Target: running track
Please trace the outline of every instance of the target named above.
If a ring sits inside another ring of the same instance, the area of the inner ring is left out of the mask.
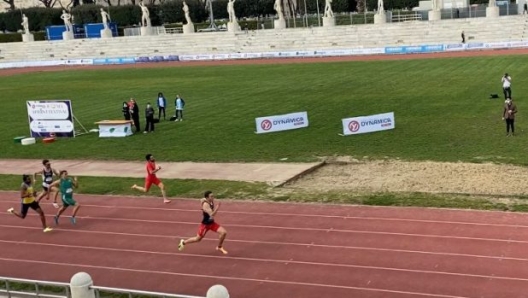
[[[455,297],[528,297],[528,215],[511,213],[432,209],[313,205],[225,201],[216,219],[228,229],[226,248],[231,253],[225,257],[215,251],[216,235],[211,232],[202,243],[187,246],[184,252],[177,251],[177,239],[195,235],[201,214],[196,200],[179,199],[165,206],[160,200],[125,197],[77,195],[77,199],[82,205],[77,226],[72,226],[67,217],[49,234],[42,233],[38,218],[34,213],[23,221],[5,212],[0,214],[0,276],[67,282],[75,272],[85,271],[92,275],[96,285],[204,296],[209,287],[218,283],[225,285],[233,298],[294,298]],[[0,208],[4,210],[19,204],[17,193],[0,192]],[[55,209],[46,201],[43,206],[50,223]]]

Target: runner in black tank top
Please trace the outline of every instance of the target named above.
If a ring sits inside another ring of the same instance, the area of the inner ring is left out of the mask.
[[[46,197],[47,200],[49,200],[52,191],[56,191],[56,195],[54,197],[53,207],[58,208],[60,207],[57,203],[57,198],[58,190],[55,188],[52,189],[50,186],[53,182],[53,176],[59,176],[59,174],[56,170],[51,167],[49,160],[45,159],[42,163],[44,166],[44,168],[38,172],[34,173],[34,181],[36,181],[37,175],[42,175],[42,186],[44,191],[38,196],[37,201],[38,203],[42,198]]]
[[[224,254],[229,254],[223,247],[223,243],[226,237],[227,233],[226,229],[220,226],[214,219],[215,216],[218,211],[220,206],[220,202],[216,205],[215,205],[213,192],[207,190],[204,195],[204,199],[201,199],[201,206],[203,217],[199,229],[197,236],[187,239],[188,240],[181,239],[178,247],[181,252],[185,247],[185,245],[192,243],[200,242],[209,230],[219,233],[219,243],[216,250]]]
[[[203,217],[202,224],[209,225],[213,223],[214,223],[214,218],[209,215],[209,213],[205,212],[202,208]],[[202,203],[202,205],[207,204],[210,206],[211,210],[215,210],[214,207],[214,202],[207,202],[205,199]],[[203,209],[203,206],[202,207]]]

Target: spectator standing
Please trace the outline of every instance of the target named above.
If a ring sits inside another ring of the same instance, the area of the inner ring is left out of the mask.
[[[153,132],[154,132],[154,116],[155,112],[153,107],[152,107],[150,103],[147,103],[147,106],[145,111],[146,121],[146,125],[144,133]]]
[[[127,102],[123,102],[122,108],[122,112],[125,120],[131,120],[130,110],[129,108],[129,104]]]
[[[136,128],[136,133],[140,131],[141,130],[140,126],[139,113],[139,108],[135,99],[131,98],[129,104],[129,109],[131,117],[132,121],[133,120],[135,128]]]
[[[528,12],[528,4],[525,0],[525,2],[523,6],[524,10],[523,11],[523,15],[527,14]]]
[[[517,112],[517,108],[515,104],[513,103],[512,99],[508,98],[505,102],[505,103],[503,111],[503,120],[506,120],[506,127],[507,135],[505,136],[514,136],[514,124],[515,116]],[[510,128],[511,130],[511,135],[510,132]]]
[[[184,120],[183,119],[183,110],[185,105],[185,101],[179,96],[181,95],[177,95],[175,101],[176,112],[175,113],[175,122],[179,120],[180,121]]]
[[[465,43],[465,34],[463,30],[461,34],[462,43]]]
[[[511,78],[508,74],[506,72],[502,79],[503,89],[505,100],[510,99],[511,99],[511,93],[512,95],[511,88]]]
[[[161,121],[161,114],[163,111],[163,119],[166,120],[165,110],[166,108],[167,103],[166,99],[163,94],[162,92],[158,93],[157,104],[159,112],[159,116],[158,117]]]

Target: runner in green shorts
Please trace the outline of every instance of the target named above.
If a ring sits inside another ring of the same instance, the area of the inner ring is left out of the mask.
[[[76,224],[76,215],[80,207],[80,206],[73,198],[73,189],[78,187],[78,182],[76,177],[72,178],[68,177],[68,173],[65,169],[60,172],[60,179],[52,183],[49,187],[59,187],[61,195],[63,206],[59,209],[57,214],[54,218],[57,225],[59,218],[64,211],[70,206],[74,207],[71,219],[72,224]]]

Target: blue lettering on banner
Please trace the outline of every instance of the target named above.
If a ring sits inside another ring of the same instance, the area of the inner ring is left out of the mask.
[[[463,48],[463,44],[447,44],[446,46],[445,44],[445,49],[458,49]]]
[[[469,43],[468,45],[467,43],[467,48],[484,48],[484,43]]]
[[[119,64],[132,64],[136,62],[137,61],[133,58],[104,58],[100,59],[93,59],[92,64],[95,65],[100,65]]]
[[[385,47],[385,53],[388,54],[399,54],[414,53],[418,53],[439,52],[444,51],[444,46],[442,45],[421,45],[419,46],[411,46],[389,47]]]
[[[304,119],[303,117],[299,117],[297,118],[288,118],[284,119],[276,120],[273,121],[273,125],[288,124],[292,123],[295,125],[300,125],[304,123]]]
[[[389,126],[391,125],[391,119],[389,118],[385,118],[381,119],[376,119],[372,120],[362,121],[361,124],[362,127],[366,126],[379,125],[381,124],[382,127]]]

